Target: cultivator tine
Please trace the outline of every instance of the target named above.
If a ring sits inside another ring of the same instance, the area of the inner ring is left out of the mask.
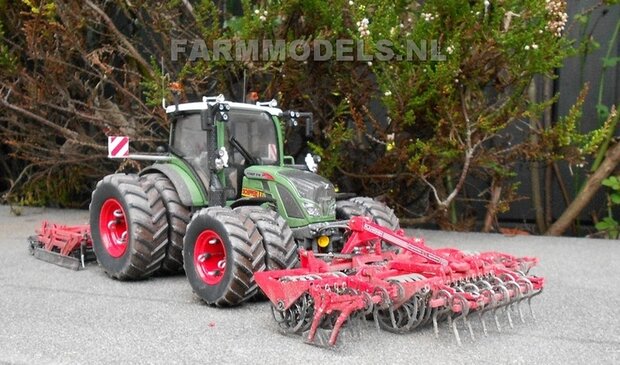
[[[532,297],[529,297],[527,301],[531,317],[532,317],[533,321],[537,321],[537,320],[531,305],[531,301]]]
[[[437,319],[439,309],[435,308],[432,311],[432,317],[433,327],[435,338],[439,338],[438,322]]]
[[[347,333],[349,333],[350,337],[354,339],[360,339],[362,331],[365,327],[365,323],[367,322],[363,313],[363,311],[358,311],[349,317],[348,324],[348,329]]]
[[[475,338],[472,326],[471,327],[471,322],[467,319],[467,315],[463,317],[463,320],[467,327],[469,331],[472,341],[475,341]]]
[[[330,340],[332,331],[327,329],[317,328],[312,337],[311,340],[309,336],[310,331],[303,332],[303,337],[305,338],[304,342],[318,347],[327,347],[325,348],[332,347]]]
[[[483,317],[484,312],[478,312],[479,319],[482,327],[484,336],[487,337],[488,337],[488,333],[485,321]]]
[[[451,326],[456,340],[459,347],[463,346],[462,345],[462,344],[457,326],[457,321],[453,319],[451,318],[453,317],[448,317],[449,326]]]
[[[499,321],[499,319],[497,315],[497,311],[498,307],[497,307],[493,309],[493,313],[494,319],[496,326],[498,332],[501,333],[501,327]]]

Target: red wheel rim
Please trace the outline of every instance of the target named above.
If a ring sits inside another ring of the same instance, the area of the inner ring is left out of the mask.
[[[194,265],[199,276],[207,285],[216,285],[221,281],[224,275],[226,266],[226,251],[221,238],[217,233],[211,230],[204,230],[197,238],[194,251]]]
[[[115,198],[110,198],[104,202],[100,211],[99,222],[99,229],[103,245],[110,256],[117,258],[122,256],[126,252],[128,241],[128,236],[126,215],[120,203]]]

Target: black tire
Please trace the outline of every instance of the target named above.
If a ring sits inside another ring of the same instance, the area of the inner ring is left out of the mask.
[[[93,192],[90,207],[90,223],[93,242],[93,248],[98,261],[108,275],[118,280],[135,280],[147,278],[160,268],[165,252],[167,225],[164,205],[153,185],[145,181],[140,181],[137,175],[129,174],[115,174],[104,177]],[[111,245],[114,235],[109,227],[115,227],[121,220],[126,228],[125,243],[119,246],[113,246],[123,240],[122,236]],[[102,209],[105,205],[107,211],[116,207],[121,209],[120,214],[124,213],[122,217],[115,219],[115,223],[105,217]],[[117,248],[124,245],[125,250]]]
[[[158,173],[143,175],[141,179],[146,180],[154,186],[161,198],[166,209],[166,217],[168,226],[167,235],[166,253],[161,266],[160,272],[166,274],[176,274],[183,270],[183,241],[190,218],[190,211],[181,201],[175,187],[165,175]]]
[[[188,226],[184,241],[184,266],[187,277],[195,293],[204,301],[209,304],[221,307],[238,305],[255,295],[258,289],[252,273],[265,270],[265,251],[262,244],[262,238],[256,226],[249,217],[240,214],[228,208],[216,207],[202,209],[194,214]],[[223,246],[225,256],[224,263],[224,271],[221,278],[217,278],[217,273],[212,274],[213,283],[208,283],[201,275],[202,270],[194,259],[199,237],[204,233],[217,235],[216,243]]]
[[[375,223],[392,230],[396,230],[400,228],[399,220],[394,213],[392,209],[380,202],[368,197],[355,197],[348,200],[337,201],[336,206],[336,213],[337,219],[348,219],[354,216],[365,216],[371,218]]]
[[[274,270],[294,268],[298,263],[297,245],[294,239],[292,230],[288,225],[285,219],[275,211],[257,206],[245,206],[234,209],[238,212],[249,217],[256,225],[263,239],[263,243],[266,253],[266,257],[265,261],[267,270]]]

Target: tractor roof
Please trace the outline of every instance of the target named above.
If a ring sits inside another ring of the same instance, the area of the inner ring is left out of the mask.
[[[243,103],[224,101],[230,106],[232,110],[264,111],[274,116],[279,116],[282,114],[282,110],[274,107]],[[194,111],[198,112],[207,108],[207,104],[214,104],[210,102],[199,102],[183,103],[178,105],[178,110],[184,112],[190,112]],[[176,109],[175,105],[168,105],[166,108],[166,113],[173,113]]]

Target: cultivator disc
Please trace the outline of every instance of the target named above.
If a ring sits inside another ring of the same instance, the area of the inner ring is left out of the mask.
[[[528,303],[532,318],[530,300],[543,291],[544,278],[528,275],[529,270],[539,261],[535,258],[525,257],[518,258],[504,253],[490,252],[475,254],[453,249],[430,249],[422,239],[405,237],[403,231],[394,232],[375,224],[363,217],[354,217],[349,221],[350,235],[341,254],[321,254],[300,250],[301,268],[256,273],[255,277],[258,284],[271,301],[274,319],[284,332],[303,335],[308,343],[323,346],[334,346],[344,325],[354,331],[367,319],[372,318],[379,329],[395,333],[404,333],[432,323],[437,336],[440,322],[447,322],[459,345],[461,341],[458,324],[462,323],[473,339],[472,317],[480,322],[483,333],[487,334],[486,316],[492,315],[497,331],[502,330],[498,314],[505,314],[511,328],[513,324],[512,312],[522,321],[526,321],[520,305]],[[395,246],[399,250],[382,250],[382,242]]]

